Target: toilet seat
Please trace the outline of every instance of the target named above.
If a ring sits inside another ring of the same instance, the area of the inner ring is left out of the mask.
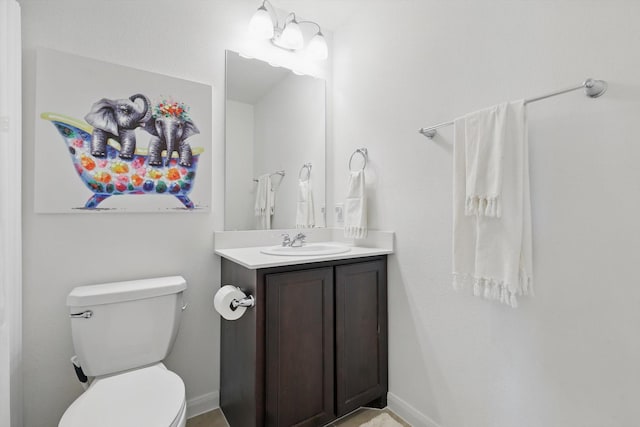
[[[186,408],[184,383],[178,375],[170,371],[160,363],[152,366],[94,380],[90,387],[72,403],[62,416],[58,427],[113,427],[146,426],[169,427],[180,426],[185,417]]]

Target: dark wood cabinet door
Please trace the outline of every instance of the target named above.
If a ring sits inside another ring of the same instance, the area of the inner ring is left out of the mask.
[[[266,305],[266,385],[265,389],[266,407],[266,425],[280,427],[303,426],[320,426],[334,418],[334,323],[333,300],[333,267],[271,274],[265,275]]]
[[[335,304],[336,334],[336,390],[337,416],[343,415],[359,407],[376,400],[380,406],[386,405],[387,380],[387,308],[386,263],[382,260],[335,266],[336,288]]]

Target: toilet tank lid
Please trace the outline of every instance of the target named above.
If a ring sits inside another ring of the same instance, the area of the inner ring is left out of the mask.
[[[68,294],[66,302],[67,306],[74,307],[107,304],[153,297],[178,293],[186,289],[186,280],[181,276],[163,277],[126,281],[76,287]]]

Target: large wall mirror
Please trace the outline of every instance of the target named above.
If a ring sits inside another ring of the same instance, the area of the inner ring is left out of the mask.
[[[260,60],[244,58],[235,52],[226,51],[226,130],[225,215],[225,230],[284,229],[298,226],[325,227],[325,146],[326,130],[325,81],[314,77],[296,74],[287,69],[273,66]]]

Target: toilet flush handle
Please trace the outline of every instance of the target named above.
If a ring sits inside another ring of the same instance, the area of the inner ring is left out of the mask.
[[[72,313],[68,316],[71,318],[84,318],[88,319],[92,317],[93,316],[93,312],[90,310],[86,310],[86,311],[79,313]]]

